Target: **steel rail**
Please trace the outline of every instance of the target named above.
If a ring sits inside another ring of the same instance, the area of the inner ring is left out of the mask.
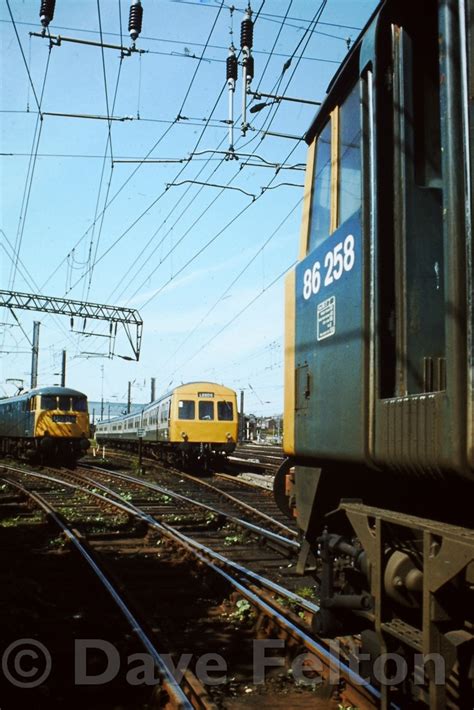
[[[179,471],[179,475],[196,484],[199,486],[205,487],[211,490],[221,497],[226,498],[241,508],[258,516],[264,519],[283,530],[286,533],[295,537],[299,534],[297,532],[254,507],[244,502],[227,492],[213,486],[209,483],[201,479]]]
[[[142,480],[130,475],[105,469],[92,465],[80,464],[80,467],[98,471],[113,477],[115,477],[171,497],[224,517],[238,525],[244,527],[261,536],[292,549],[297,553],[300,549],[300,544],[295,540],[289,539],[278,534],[247,521],[227,513],[213,506],[196,500],[172,490],[147,481]],[[249,506],[250,509],[262,517],[261,512]],[[273,523],[286,529],[286,527],[270,518]],[[294,534],[294,530],[289,532]]]
[[[316,656],[324,665],[327,673],[341,673],[353,692],[354,704],[358,707],[373,707],[381,698],[380,691],[352,670],[348,665],[332,655],[330,650],[308,635],[301,627],[283,615],[276,602],[264,599],[216,564],[218,562],[239,571],[263,585],[263,581],[270,583],[271,587],[287,598],[295,598],[302,607],[306,607],[307,601],[252,572],[231,561],[202,544],[192,539],[165,523],[161,523],[129,502],[123,501],[120,495],[100,484],[101,489],[107,489],[112,498],[116,498],[117,507],[134,514],[165,535],[179,541],[199,559],[227,581],[252,603],[280,626],[283,630]],[[19,470],[23,474],[50,480],[85,491],[102,499],[110,504],[114,504],[113,500],[75,484],[43,474]],[[397,707],[391,703],[392,709]]]
[[[16,488],[32,499],[60,528],[94,572],[98,579],[108,592],[124,617],[143,646],[153,659],[156,668],[161,678],[164,687],[175,707],[184,710],[192,710],[193,706],[175,679],[151,640],[142,627],[133,613],[123,600],[112,583],[101,569],[84,543],[69,525],[41,495],[30,490],[19,483],[1,476],[0,480]]]
[[[322,645],[312,638],[302,629],[282,614],[276,602],[264,599],[247,587],[239,580],[214,563],[218,562],[238,573],[264,587],[295,602],[304,609],[313,613],[319,610],[319,607],[273,582],[253,572],[173,528],[166,523],[161,523],[142,511],[131,503],[127,501],[127,505],[152,526],[178,540],[190,550],[199,559],[220,575],[243,594],[252,604],[264,612],[275,621],[288,633],[302,643],[310,651],[326,664],[330,671],[334,672],[341,671],[357,694],[359,701],[365,703],[369,700],[380,699],[381,695],[379,691],[339,659],[335,660],[330,652]],[[120,495],[110,489],[110,493],[120,499]]]
[[[175,539],[178,535],[188,545],[196,545],[197,549],[206,550],[210,557],[234,569],[243,575],[254,580],[271,591],[281,596],[285,596],[290,600],[296,603],[310,613],[317,613],[320,607],[293,592],[229,559],[217,552],[193,540],[166,523],[158,521],[153,517],[122,497],[119,493],[95,480],[89,479],[90,483],[107,493],[107,496],[91,490],[83,485],[42,473],[13,468],[3,466],[14,472],[61,484],[86,493],[97,498],[102,502],[115,506],[125,513],[134,515],[158,530],[169,535]]]

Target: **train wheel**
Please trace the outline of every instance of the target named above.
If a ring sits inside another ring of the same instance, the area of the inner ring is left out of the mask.
[[[273,488],[274,498],[279,508],[288,518],[293,519],[293,508],[290,491],[292,487],[291,482],[292,470],[294,465],[292,459],[286,458],[275,475]]]

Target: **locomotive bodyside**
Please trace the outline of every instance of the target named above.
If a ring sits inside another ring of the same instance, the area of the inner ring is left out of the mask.
[[[327,99],[306,136],[309,146],[299,264],[286,283],[285,453],[301,466],[321,470],[320,479],[338,463],[347,462],[346,488],[337,494],[362,497],[382,505],[389,486],[404,475],[414,493],[412,502],[401,499],[401,504],[415,514],[422,505],[424,512],[443,517],[435,500],[416,500],[427,488],[466,491],[474,481],[473,293],[471,215],[472,206],[467,72],[468,42],[472,42],[462,2],[425,2],[423,22],[410,11],[409,4],[385,1],[334,80]],[[451,518],[448,505],[443,503],[446,521],[465,521],[458,504]],[[390,494],[397,500],[395,485]]]

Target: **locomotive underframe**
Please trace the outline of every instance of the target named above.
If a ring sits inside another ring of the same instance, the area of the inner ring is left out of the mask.
[[[207,466],[221,457],[225,457],[233,452],[236,446],[235,442],[219,443],[206,442],[200,443],[181,442],[177,443],[169,442],[153,442],[142,440],[142,454],[150,456],[166,463],[188,466],[194,464]],[[131,440],[108,439],[101,436],[99,444],[136,453],[140,453],[140,439],[135,442]]]
[[[472,514],[470,491],[458,492],[459,526],[446,517],[450,507],[448,498],[441,496],[437,520],[422,517],[426,499],[426,485],[417,491],[416,483],[412,482],[410,495],[397,493],[397,479],[385,472],[384,487],[394,491],[392,510],[383,509],[375,502],[384,500],[377,485],[377,472],[339,465],[338,470],[295,465],[295,460],[287,459],[275,477],[275,499],[284,513],[295,518],[304,538],[296,570],[301,575],[313,573],[318,583],[321,611],[312,619],[315,633],[324,637],[361,633],[363,651],[371,656],[365,670],[371,675],[378,658],[394,652],[407,663],[409,688],[398,685],[396,689],[433,707],[465,707],[466,698],[471,698],[474,684],[474,531],[471,526],[461,527]],[[383,707],[389,707],[390,685],[382,687]],[[429,496],[435,498],[439,496],[439,490],[433,481]],[[453,492],[449,482],[440,481],[445,493]],[[465,520],[460,514],[463,501]],[[338,486],[332,483],[337,472]]]
[[[85,438],[71,437],[72,438],[65,437],[61,438],[57,437],[42,436],[44,437],[0,437],[0,455],[4,456],[23,457],[33,462],[38,461],[43,462],[53,460],[74,461],[85,455],[89,446],[89,440]]]

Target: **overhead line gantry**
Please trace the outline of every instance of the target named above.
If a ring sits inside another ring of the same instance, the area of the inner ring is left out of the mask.
[[[143,322],[138,311],[130,308],[93,303],[84,301],[19,292],[0,290],[0,307],[5,307],[11,310],[17,309],[49,313],[56,315],[65,315],[71,317],[71,326],[75,317],[83,319],[85,325],[86,319],[104,320],[110,323],[111,338],[115,338],[118,324],[122,324],[136,360],[139,360],[143,328]],[[132,327],[136,328],[134,339],[132,335]],[[115,334],[111,334],[115,323]],[[120,356],[125,359],[134,359]],[[109,355],[114,355],[113,350]]]

